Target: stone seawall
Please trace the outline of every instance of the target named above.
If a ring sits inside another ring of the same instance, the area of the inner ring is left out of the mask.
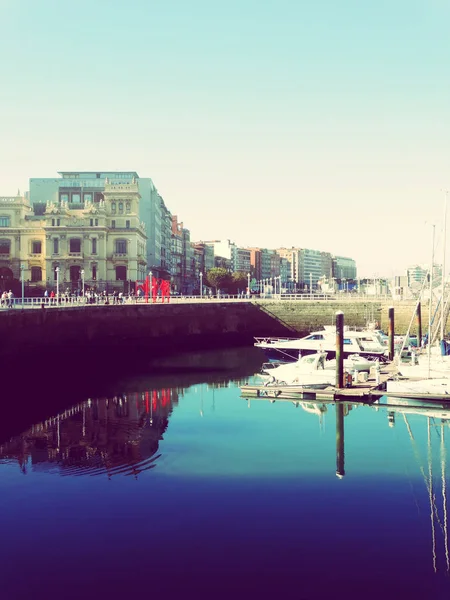
[[[346,325],[363,327],[370,321],[376,321],[386,331],[388,323],[388,307],[394,305],[396,333],[405,333],[415,307],[415,303],[329,301],[291,302],[266,300],[254,302],[172,304],[160,305],[92,306],[69,308],[50,308],[31,310],[14,309],[0,313],[0,353],[1,357],[22,356],[29,353],[36,359],[43,355],[59,352],[67,356],[102,352],[127,354],[137,349],[156,355],[192,348],[196,349],[251,344],[254,336],[293,336],[305,333],[328,324],[334,324],[336,311],[343,310]],[[428,318],[427,310],[424,306],[422,318],[425,332]],[[416,332],[415,320],[412,332]]]
[[[407,330],[416,307],[416,301],[399,301],[385,300],[363,301],[300,301],[292,302],[263,300],[259,302],[262,309],[284,324],[293,331],[302,334],[318,329],[325,325],[334,325],[336,312],[341,310],[344,314],[345,325],[360,327],[366,326],[368,322],[377,322],[381,328],[387,332],[388,326],[388,310],[390,306],[394,306],[395,324],[395,333],[404,334]],[[427,329],[428,319],[428,306],[422,305],[422,327],[423,333]],[[414,318],[411,330],[412,334],[417,332],[416,320]]]

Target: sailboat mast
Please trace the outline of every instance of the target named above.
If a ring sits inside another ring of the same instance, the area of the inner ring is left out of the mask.
[[[448,191],[445,190],[444,210],[443,231],[443,247],[442,270],[442,282],[441,305],[441,340],[444,340],[445,330],[444,316],[445,310],[445,304],[444,300],[445,294],[445,270],[446,264],[445,265],[446,254],[446,229],[447,207],[447,197]]]
[[[430,296],[429,300],[428,331],[428,349],[427,347],[428,355],[428,378],[430,378],[430,372],[431,350],[431,328],[432,310],[433,282],[434,260],[434,251],[435,229],[435,224],[432,224],[432,251],[430,273],[430,283],[429,290]]]
[[[449,544],[448,546],[448,518],[447,509],[446,486],[446,462],[445,439],[445,434],[444,423],[441,423],[441,468],[442,490],[443,513],[444,519],[443,527],[444,539],[445,554],[446,558],[447,572],[450,571]]]

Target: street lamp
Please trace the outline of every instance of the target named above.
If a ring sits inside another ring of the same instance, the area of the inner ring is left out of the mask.
[[[84,277],[85,273],[84,269],[81,269],[81,273],[80,271],[82,282],[82,294],[83,300],[84,302],[85,294],[85,281]]]
[[[248,285],[247,292],[247,296],[249,299],[250,295],[250,273],[248,273],[247,276]]]
[[[20,267],[21,273],[21,279],[22,297],[22,308],[24,308],[24,275],[25,265],[23,264],[22,263]]]
[[[310,297],[312,297],[312,273],[309,274],[310,284]]]
[[[60,269],[58,265],[55,269],[56,275],[56,290],[57,305],[59,305],[59,277]]]
[[[203,295],[203,283],[202,285],[203,274],[201,270],[199,275],[200,277],[200,299],[202,299]]]

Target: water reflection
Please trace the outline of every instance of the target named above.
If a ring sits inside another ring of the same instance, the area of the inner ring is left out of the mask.
[[[26,475],[27,470],[57,472],[63,475],[107,475],[109,478],[117,474],[138,476],[141,472],[153,468],[158,457],[159,442],[167,428],[170,414],[174,405],[178,404],[179,390],[170,388],[107,398],[91,399],[65,410],[51,418],[36,424],[22,434],[0,445],[0,461],[17,462],[22,472]]]
[[[335,583],[327,588],[325,570],[330,582],[339,582],[346,598],[399,597],[433,597],[409,592],[433,579],[447,589],[449,568],[447,446],[450,411],[447,407],[387,398],[376,405],[240,397],[239,387],[249,380],[225,380],[221,374],[216,381],[177,387],[174,381],[160,388],[154,381],[143,391],[92,398],[29,426],[25,420],[22,434],[0,439],[0,471],[3,483],[2,509],[11,545],[0,553],[0,562],[15,559],[16,571],[4,570],[14,591],[21,574],[24,548],[30,553],[27,562],[35,580],[47,572],[47,556],[33,554],[33,545],[63,546],[71,569],[59,574],[62,590],[74,587],[72,563],[85,582],[101,581],[97,596],[114,598],[115,584],[96,572],[98,557],[103,557],[102,569],[109,575],[113,571],[123,578],[124,589],[130,585],[129,573],[148,571],[153,580],[165,572],[164,586],[173,581],[184,589],[186,573],[196,586],[207,573],[237,589],[242,581],[264,598],[266,583],[259,583],[261,572],[273,578],[273,589],[282,598],[301,580],[304,598],[331,598]],[[173,548],[183,556],[183,567],[173,567]],[[148,519],[148,497],[159,519]],[[89,498],[89,512],[79,504],[80,494]],[[148,567],[149,548],[159,548]],[[393,593],[389,577],[398,585]]]
[[[450,564],[447,495],[447,456],[446,439],[449,435],[450,419],[450,405],[404,398],[392,398],[386,397],[370,407],[359,403],[307,401],[309,402],[276,399],[276,402],[291,402],[296,408],[300,407],[308,413],[318,415],[320,428],[323,429],[325,415],[332,405],[335,409],[336,433],[336,476],[341,479],[345,476],[345,436],[344,419],[354,409],[385,411],[387,426],[392,429],[397,426],[397,418],[400,416],[406,430],[416,462],[424,483],[428,495],[431,536],[431,547],[433,571],[437,574],[438,566],[439,549],[442,550],[441,568],[450,574]],[[426,441],[425,448],[421,448],[414,434],[409,417],[423,417],[418,422],[422,430],[426,427]],[[275,404],[275,398],[246,398],[248,407],[256,400]]]

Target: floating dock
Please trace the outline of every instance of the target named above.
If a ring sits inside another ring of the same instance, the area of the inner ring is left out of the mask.
[[[382,367],[377,381],[373,376],[364,382],[354,382],[350,387],[339,388],[332,386],[322,389],[305,387],[300,385],[248,384],[241,387],[241,396],[245,398],[260,398],[288,400],[344,401],[359,402],[365,404],[373,404],[381,397],[387,395],[386,388],[386,382],[397,374],[397,368],[392,362]],[[446,394],[425,394],[400,392],[396,393],[389,392],[389,398],[399,398],[423,400],[439,402],[450,403],[450,396]]]

